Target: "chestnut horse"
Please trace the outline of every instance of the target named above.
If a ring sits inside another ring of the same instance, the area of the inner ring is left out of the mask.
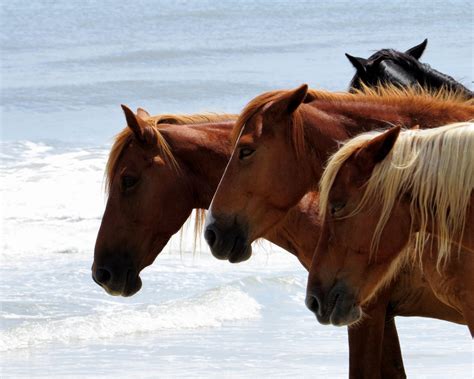
[[[474,269],[474,122],[452,124],[435,129],[403,131],[397,126],[383,133],[379,132],[363,134],[349,141],[331,157],[321,180],[320,193],[320,215],[323,220],[322,231],[310,272],[306,302],[322,324],[348,325],[361,319],[360,304],[366,303],[382,286],[393,278],[402,264],[422,264],[426,277],[438,298],[462,314],[474,337],[474,283],[472,276]]]
[[[230,154],[229,134],[236,116],[232,115],[164,115],[152,117],[141,108],[135,114],[127,107],[123,106],[128,126],[117,135],[108,159],[106,170],[106,183],[108,198],[95,246],[92,274],[94,281],[112,295],[132,296],[141,288],[140,271],[151,264],[173,235],[179,231],[193,210],[197,210],[195,219],[198,225],[203,218],[203,208],[207,208]]]
[[[369,129],[386,128],[389,123],[411,126],[422,124],[429,128],[453,121],[470,119],[474,117],[473,103],[448,93],[431,94],[387,88],[350,94],[344,93],[335,94],[318,91],[307,91],[306,85],[292,91],[274,91],[259,96],[250,102],[240,116],[233,133],[235,148],[208,213],[205,236],[215,257],[236,262],[247,259],[251,254],[251,243],[286,219],[289,211],[307,193],[316,188],[328,155],[337,149],[338,142]],[[386,287],[364,310],[371,316],[363,320],[365,327],[349,327],[351,376],[379,376],[375,368],[380,367],[382,341],[386,315],[425,316],[461,323],[466,322],[454,308],[443,305],[432,293],[419,270],[406,267],[390,287]],[[305,229],[299,225],[294,225],[299,229],[298,238],[304,240],[306,234],[319,234],[319,224],[314,222],[312,228]],[[313,251],[305,253],[312,255]]]
[[[107,170],[109,198],[97,240],[93,268],[93,278],[109,292],[114,294],[131,295],[140,289],[141,280],[138,275],[143,268],[152,263],[171,235],[176,232],[193,209],[207,208],[230,155],[228,139],[233,123],[209,120],[232,119],[232,116],[203,117],[163,116],[151,118],[145,111],[139,110],[137,115],[125,109],[129,125],[118,136],[110,154]],[[304,232],[318,228],[317,207],[317,195],[310,193],[290,212],[280,226],[270,231],[266,238],[296,255],[307,269],[310,265],[313,251],[319,235]],[[403,369],[394,322],[391,315],[381,321],[385,328],[384,337],[383,374],[388,377],[403,376]],[[431,292],[423,286],[423,281],[409,278],[399,287],[397,305],[408,315],[419,315],[419,310],[403,302],[415,288],[426,303],[437,302]],[[366,328],[361,327],[359,336],[351,331],[351,352],[371,356],[373,344],[365,342],[370,336],[370,322]],[[351,373],[363,373],[363,359],[353,358],[351,362]],[[195,125],[166,125],[162,123],[199,123]],[[375,365],[371,359],[370,370],[376,371]],[[177,203],[181,206],[174,208],[169,205]],[[447,307],[446,314],[454,313]],[[390,375],[390,370],[398,374]],[[176,166],[180,167],[180,176]]]
[[[153,262],[171,236],[176,233],[194,209],[198,211],[197,220],[201,219],[203,209],[207,209],[231,154],[230,135],[235,122],[218,120],[232,119],[233,115],[199,116],[150,116],[142,109],[136,114],[124,107],[128,126],[117,136],[110,154],[106,172],[107,188],[109,196],[96,243],[92,273],[94,280],[110,294],[130,296],[137,292],[141,287],[140,271]],[[405,376],[394,317],[398,310],[394,308],[394,313],[380,320],[383,331],[383,352],[378,363],[374,363],[371,339],[373,326],[370,322],[361,323],[360,328],[350,334],[351,361],[350,366],[351,377],[370,372],[388,378],[400,378]],[[318,193],[308,193],[295,207],[289,210],[284,220],[263,237],[295,255],[307,270],[310,266],[313,252],[319,239]],[[426,303],[432,303],[437,301],[429,289],[424,288],[421,280],[412,281],[409,276],[398,288],[399,308],[404,309],[405,300],[414,292]],[[409,314],[418,315],[418,310],[406,305]],[[454,313],[451,308],[446,307],[446,314]],[[199,233],[199,222],[195,229]]]
[[[383,49],[376,52],[367,59],[346,54],[347,57],[356,70],[356,72],[350,83],[349,90],[353,92],[359,89],[364,85],[371,87],[377,86],[381,84],[391,84],[403,87],[411,87],[416,86],[432,90],[439,90],[443,88],[463,94],[467,98],[474,98],[474,93],[451,77],[432,68],[428,65],[419,61],[427,45],[427,38],[423,42],[409,49],[405,52],[401,52],[391,49]]]

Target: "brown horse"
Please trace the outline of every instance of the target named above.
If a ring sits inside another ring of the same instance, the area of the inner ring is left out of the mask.
[[[329,161],[321,181],[320,202],[323,225],[322,232],[311,268],[308,283],[307,304],[323,324],[347,325],[359,320],[362,315],[359,305],[367,302],[381,288],[395,276],[400,266],[406,264],[422,264],[427,279],[438,297],[462,314],[474,337],[474,282],[471,277],[474,270],[474,123],[465,122],[429,130],[411,130],[400,133],[400,127],[395,127],[385,132],[366,133],[348,141]]]
[[[203,220],[203,208],[207,209],[230,153],[229,134],[236,117],[232,115],[195,115],[187,116],[165,115],[152,117],[140,108],[136,114],[123,105],[128,126],[117,136],[109,157],[106,170],[106,183],[109,196],[96,243],[92,271],[94,281],[100,285],[111,295],[131,296],[141,288],[140,271],[151,264],[173,235],[179,231],[193,210],[197,209],[196,222]],[[214,169],[215,165],[222,168]]]
[[[391,124],[433,127],[453,121],[470,119],[474,117],[473,102],[444,92],[436,95],[393,89],[366,90],[355,94],[334,94],[316,91],[307,92],[307,87],[303,86],[293,91],[276,91],[263,94],[251,101],[243,111],[233,131],[233,139],[236,146],[214,198],[207,221],[205,236],[215,256],[237,262],[248,258],[251,253],[251,242],[267,233],[288,217],[288,212],[307,193],[316,187],[328,155],[337,148],[339,142],[366,130],[385,128]],[[420,270],[406,266],[392,284],[384,289],[364,310],[369,315],[360,327],[349,327],[351,376],[377,377],[382,357],[381,350],[386,315],[425,316],[463,323],[463,318],[454,308],[442,305],[427,285]],[[295,223],[300,241],[304,240],[306,235],[319,235],[319,226],[317,222],[307,228]]]
[[[107,167],[107,185],[109,197],[97,239],[92,270],[94,280],[110,294],[130,296],[140,289],[139,273],[143,268],[152,263],[168,240],[181,226],[194,208],[199,212],[197,221],[203,213],[201,209],[207,209],[231,154],[230,136],[234,123],[218,120],[233,119],[233,115],[213,116],[150,116],[141,109],[136,115],[124,106],[128,125],[117,137],[111,151]],[[373,361],[372,322],[364,322],[359,329],[350,333],[351,362],[350,366],[351,376],[371,372],[389,378],[405,377],[398,338],[393,316],[384,313],[379,321],[383,329],[383,355],[378,363]],[[318,205],[318,193],[307,193],[296,207],[292,208],[278,226],[269,231],[265,238],[294,254],[305,268],[309,268],[319,235],[310,231],[319,230]],[[407,288],[399,288],[400,303],[403,308],[404,299],[410,296],[410,288],[415,288],[426,303],[435,301],[431,292],[424,289],[421,283],[403,283]],[[414,315],[418,314],[416,309],[409,309]],[[363,356],[371,358],[364,360]]]
[[[391,87],[365,90],[356,94],[315,91],[308,92],[308,86],[304,85],[294,90],[268,92],[257,97],[248,104],[238,119],[233,132],[234,151],[214,197],[207,218],[205,237],[213,253],[217,258],[237,262],[247,260],[251,254],[251,242],[261,237],[284,217],[287,211],[297,204],[306,193],[315,189],[323,171],[324,164],[330,153],[336,150],[339,142],[365,131],[386,128],[391,125],[403,125],[407,127],[422,125],[427,129],[451,122],[468,120],[474,117],[473,101],[445,92],[434,94],[408,89],[404,90]]]

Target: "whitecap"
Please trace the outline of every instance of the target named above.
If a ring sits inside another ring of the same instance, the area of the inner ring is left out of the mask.
[[[91,315],[69,317],[62,319],[50,319],[46,321],[26,321],[21,325],[9,330],[0,333],[0,351],[5,351],[26,348],[30,348],[49,343],[70,343],[74,341],[95,341],[139,333],[153,333],[165,330],[176,330],[219,327],[225,322],[259,318],[261,306],[255,299],[239,289],[231,286],[223,286],[206,292],[200,296],[189,299],[171,301],[156,305],[142,305],[135,308],[126,305],[102,305],[96,308]]]

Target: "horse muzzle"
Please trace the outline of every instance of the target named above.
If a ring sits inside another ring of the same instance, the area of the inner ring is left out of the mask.
[[[305,302],[308,309],[314,313],[317,319],[321,324],[326,325],[331,324],[337,326],[343,326],[352,324],[360,319],[362,314],[360,306],[357,305],[355,295],[343,282],[338,282],[327,292],[323,291],[321,287],[315,287],[311,289],[308,289]]]
[[[221,260],[227,260],[231,263],[238,263],[249,259],[252,253],[252,249],[250,244],[244,227],[243,227],[235,221],[231,223],[221,222],[216,219],[210,214],[206,223],[204,235],[205,239],[209,246],[214,257]]]
[[[92,269],[92,279],[99,285],[110,295],[128,297],[133,295],[141,289],[142,282],[138,272],[134,269],[130,267],[121,268],[111,265],[104,265],[96,266],[94,262]]]

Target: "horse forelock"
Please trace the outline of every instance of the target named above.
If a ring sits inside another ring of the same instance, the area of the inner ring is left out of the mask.
[[[105,176],[105,189],[107,194],[109,194],[111,189],[112,183],[116,173],[119,160],[123,152],[130,143],[134,137],[132,132],[130,128],[126,127],[120,132],[116,135],[110,152],[108,158],[106,165]]]
[[[174,124],[178,125],[193,124],[227,121],[232,121],[237,119],[237,115],[224,113],[220,114],[216,113],[204,113],[200,114],[181,115],[179,114],[164,114],[150,117],[146,121],[148,125],[146,132],[146,139],[150,146],[157,147],[162,155],[164,160],[179,172],[179,165],[171,149],[159,129],[165,124]],[[133,132],[129,127],[125,127],[121,132],[116,135],[107,161],[105,173],[105,189],[108,194],[117,171],[118,162],[126,149],[135,138]]]
[[[245,107],[238,118],[231,133],[231,144],[235,149],[242,132],[249,121],[260,111],[273,102],[279,99],[292,90],[274,90],[259,95],[250,101]],[[303,150],[305,145],[303,125],[300,106],[292,114],[290,118],[288,127],[291,128],[290,139],[291,137],[291,142],[297,155]],[[312,95],[316,95],[317,91],[309,89],[308,93]]]
[[[368,64],[379,64],[385,60],[390,60],[397,63],[403,67],[408,68],[417,68],[421,66],[421,63],[417,59],[406,53],[397,51],[392,49],[383,49],[378,51],[371,55],[368,59]]]
[[[261,94],[252,99],[244,108],[238,117],[236,122],[231,132],[230,138],[231,140],[231,146],[235,147],[240,137],[242,131],[250,119],[267,104],[276,99],[286,92],[285,90],[276,90],[267,92]]]
[[[110,152],[106,166],[105,177],[106,194],[110,193],[111,186],[116,175],[117,175],[118,165],[123,154],[133,140],[137,140],[133,132],[129,127],[125,127],[120,133],[116,135],[115,139]],[[148,126],[144,132],[146,143],[145,141],[146,147],[150,146],[158,148],[159,152],[166,163],[170,165],[178,172],[180,168],[167,142],[154,123],[150,121]]]
[[[460,250],[466,218],[466,210],[469,205],[474,188],[474,122],[463,122],[432,129],[403,131],[386,159],[377,165],[366,184],[363,196],[355,210],[345,217],[351,217],[370,204],[381,204],[381,212],[372,240],[371,251],[376,252],[382,232],[396,203],[404,193],[410,192],[410,212],[412,220],[419,220],[419,231],[410,236],[409,249],[405,249],[413,264],[420,258],[429,236],[429,229],[435,224],[437,228],[437,245],[438,251],[437,264],[438,270],[446,263],[450,255],[453,243],[457,243]],[[344,162],[366,143],[382,132],[370,132],[358,136],[350,140],[330,158],[320,183],[320,214],[323,219],[327,210],[329,194],[335,179]]]

